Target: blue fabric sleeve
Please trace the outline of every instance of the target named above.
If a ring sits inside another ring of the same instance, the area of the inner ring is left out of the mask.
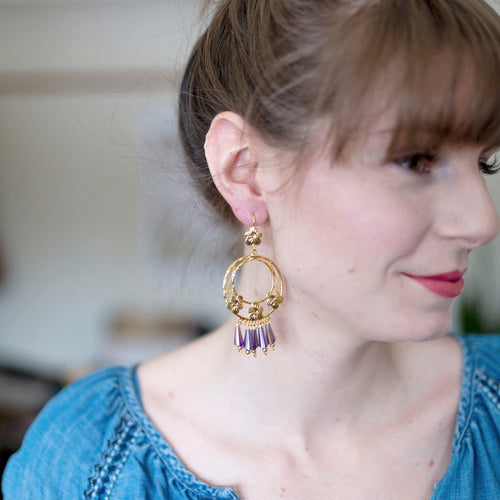
[[[88,487],[88,478],[92,476],[92,464],[98,463],[101,450],[101,443],[110,438],[114,423],[112,417],[119,404],[117,385],[117,374],[120,368],[110,368],[98,372],[77,382],[62,391],[43,409],[26,435],[21,448],[9,461],[4,474],[2,487],[5,500],[69,498],[74,499],[84,498],[83,493]]]
[[[452,459],[448,471],[438,485],[432,500],[452,500],[470,499],[485,500],[500,498],[500,335],[466,335],[462,340],[465,357],[461,401]]]

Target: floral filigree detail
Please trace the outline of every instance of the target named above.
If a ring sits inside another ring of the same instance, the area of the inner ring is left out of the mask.
[[[280,295],[272,295],[272,294],[268,296],[267,301],[266,301],[269,306],[275,310],[276,310],[283,301],[283,297]]]
[[[237,295],[235,294],[230,297],[226,302],[227,307],[232,313],[237,314],[240,312],[243,307],[243,298],[241,295]]]
[[[263,317],[263,307],[256,303],[252,303],[254,304],[251,304],[248,310],[250,320],[253,321],[258,321],[262,319]]]
[[[252,226],[246,233],[245,231],[245,241],[246,245],[251,246],[256,246],[261,244],[262,238],[262,234],[258,229],[256,226]]]

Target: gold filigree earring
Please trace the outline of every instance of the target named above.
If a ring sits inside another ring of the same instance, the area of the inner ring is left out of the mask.
[[[257,254],[256,247],[261,244],[262,235],[255,223],[255,216],[253,216],[253,224],[245,234],[245,244],[252,247],[251,253],[236,260],[230,265],[225,274],[223,282],[223,295],[227,308],[238,318],[234,333],[234,343],[240,352],[244,350],[248,356],[251,352],[255,357],[259,347],[266,356],[269,347],[274,349],[276,341],[270,322],[270,316],[279,306],[283,300],[283,281],[281,273],[276,265],[271,259]],[[260,262],[267,267],[271,275],[271,286],[267,294],[261,300],[249,301],[245,300],[237,291],[235,285],[236,276],[241,267],[252,261]]]

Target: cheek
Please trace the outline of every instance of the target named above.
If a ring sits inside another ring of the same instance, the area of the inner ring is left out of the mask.
[[[390,258],[413,253],[421,243],[427,231],[427,225],[424,219],[412,210],[395,203],[366,211],[362,216],[346,219],[347,223],[344,227],[345,231],[350,233],[368,252],[373,258],[382,257]]]
[[[303,220],[301,225],[305,234],[305,239],[313,244],[316,252],[329,254],[341,259],[345,267],[357,267],[365,262],[369,265],[375,259],[383,258],[388,259],[413,252],[425,236],[428,226],[425,216],[413,202],[397,196],[362,189],[350,191],[350,197],[347,192],[334,194],[326,200],[317,197],[311,202],[309,210],[301,216],[297,213],[297,220]]]
[[[380,272],[382,267],[386,268],[398,260],[415,252],[424,238],[429,226],[429,216],[422,201],[413,193],[394,188],[373,178],[366,180],[362,177],[341,172],[333,174],[329,171],[328,178],[318,175],[307,178],[291,192],[287,192],[281,201],[287,208],[280,212],[279,226],[282,233],[275,248],[277,258],[295,274],[314,275],[319,286],[337,279],[355,281]]]

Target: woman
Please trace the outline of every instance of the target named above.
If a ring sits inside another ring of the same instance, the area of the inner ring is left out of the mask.
[[[236,315],[214,332],[185,347],[140,365],[137,369],[113,368],[93,374],[67,389],[45,408],[3,477],[5,498],[297,499],[486,499],[500,497],[500,338],[448,336],[451,303],[462,291],[469,252],[494,238],[499,223],[481,174],[496,170],[489,160],[500,139],[500,18],[481,0],[222,0],[216,5],[211,23],[194,48],[180,93],[180,130],[192,172],[203,194],[224,221],[246,227],[249,258],[236,262],[225,277],[225,302]],[[232,279],[241,276],[236,289]]]

